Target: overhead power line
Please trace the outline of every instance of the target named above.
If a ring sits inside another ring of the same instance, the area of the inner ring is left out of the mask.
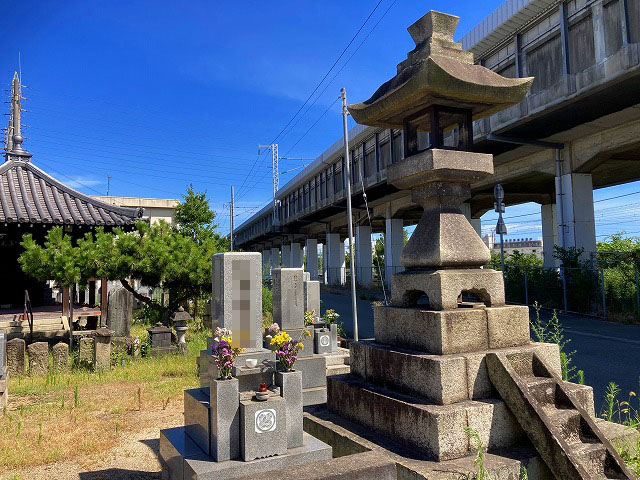
[[[381,4],[383,0],[378,0],[378,1],[373,9],[362,24],[335,61],[300,107],[270,143],[271,144],[276,144],[281,135],[298,116],[326,79],[336,66],[370,19]],[[256,161],[247,174],[247,179],[251,176],[258,160],[257,158]],[[243,183],[238,192],[239,195],[243,187],[246,183],[244,180]]]

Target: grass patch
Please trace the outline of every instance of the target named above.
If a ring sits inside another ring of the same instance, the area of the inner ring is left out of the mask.
[[[210,333],[204,330],[187,333],[188,355],[174,355],[159,357],[128,358],[126,362],[106,372],[96,373],[80,368],[40,377],[18,377],[9,379],[10,405],[0,413],[0,474],[22,467],[54,463],[76,456],[94,453],[113,447],[123,433],[148,428],[150,415],[171,405],[181,404],[184,389],[196,387],[198,382],[195,359],[206,346],[206,340]],[[132,336],[138,336],[143,343],[148,335],[144,327],[133,325]]]

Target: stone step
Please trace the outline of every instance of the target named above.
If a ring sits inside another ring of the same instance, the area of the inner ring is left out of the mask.
[[[515,444],[523,439],[524,433],[502,401],[493,399],[480,402],[467,400],[451,405],[436,405],[420,397],[400,393],[365,382],[352,374],[328,377],[327,390],[329,408],[344,417],[376,432],[396,439],[401,443],[431,458],[439,461],[457,458],[467,455],[469,448],[469,442],[464,428],[471,427],[480,433],[484,445],[490,448],[504,448]]]
[[[590,443],[577,442],[570,444],[570,446],[581,460],[581,462],[588,472],[594,476],[605,475],[605,464],[607,456],[607,451],[604,445],[600,443]]]
[[[325,404],[327,401],[327,387],[312,387],[310,388],[303,388],[303,406],[307,406]]]
[[[552,406],[549,410],[545,409],[545,412],[549,418],[553,427],[559,431],[563,439],[568,443],[581,442],[581,426],[580,421],[581,417],[578,411],[573,409],[557,409]]]
[[[340,365],[349,364],[349,350],[347,349],[339,348],[336,352],[329,354],[325,355],[327,366],[334,365]]]
[[[327,368],[327,376],[336,375],[349,374],[351,369],[349,365],[339,364],[337,365],[328,365]]]
[[[534,353],[533,357],[524,351],[512,354],[489,353],[486,359],[490,378],[496,389],[524,428],[533,445],[556,477],[569,480],[585,480],[600,477],[626,479],[631,480],[636,478],[626,465],[614,447],[598,426],[591,414],[580,403],[579,395],[546,366],[544,361]]]

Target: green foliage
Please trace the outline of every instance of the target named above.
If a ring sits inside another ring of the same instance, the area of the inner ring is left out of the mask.
[[[483,445],[478,433],[478,432],[471,428],[465,428],[465,432],[472,444],[472,446],[476,451],[474,462],[474,466],[477,468],[477,472],[475,476],[475,480],[492,480],[485,465],[485,454]]]
[[[215,217],[215,212],[211,209],[206,196],[206,192],[194,192],[192,184],[187,187],[187,193],[183,197],[183,201],[177,206],[174,217],[177,225],[177,229],[180,234],[190,238],[200,244],[202,244],[209,240],[214,239],[220,243],[219,250],[227,249],[226,239],[219,236],[216,232],[218,225],[214,223]]]
[[[84,283],[91,277],[119,280],[125,288],[150,308],[162,312],[163,319],[189,300],[210,296],[211,287],[211,256],[226,249],[226,241],[213,231],[215,225],[201,223],[213,220],[213,212],[203,212],[204,194],[195,194],[190,188],[180,211],[180,219],[186,223],[175,229],[163,221],[151,226],[144,222],[137,222],[134,231],[126,231],[116,228],[108,232],[103,227],[87,233],[74,244],[72,238],[64,233],[61,227],[53,227],[47,234],[44,245],[38,245],[28,233],[23,238],[24,251],[18,258],[24,272],[40,280],[50,279],[62,286]],[[168,305],[162,305],[159,299],[152,299],[135,292],[130,283],[130,279],[137,279],[149,287],[166,289],[170,292]]]
[[[573,356],[576,351],[567,351],[567,346],[571,340],[564,337],[564,330],[560,322],[555,309],[549,321],[545,323],[541,318],[540,313],[541,306],[535,301],[534,308],[536,313],[535,317],[531,322],[531,328],[537,341],[548,343],[556,343],[559,347],[560,352],[562,377],[564,381],[571,381],[578,377],[581,372],[575,373],[576,367],[572,365]]]
[[[340,316],[334,309],[327,309],[323,315],[322,317],[327,324],[328,325],[330,325],[334,323],[338,323],[337,320]]]
[[[614,410],[616,403],[617,396],[620,392],[619,386],[614,382],[610,382],[607,387],[605,395],[605,400],[604,411],[602,412],[602,416],[605,420],[610,421],[614,421]]]
[[[273,312],[273,298],[272,291],[264,285],[262,287],[262,307],[263,325],[264,329],[268,328],[272,324]]]
[[[526,467],[523,466],[520,475],[520,479],[518,480],[528,480],[528,473]]]
[[[58,286],[69,287],[80,281],[82,277],[79,255],[79,250],[72,245],[71,238],[63,233],[62,227],[52,227],[45,236],[44,247],[40,247],[30,234],[24,234],[22,244],[25,250],[19,257],[19,261],[24,271],[39,281],[54,280]]]

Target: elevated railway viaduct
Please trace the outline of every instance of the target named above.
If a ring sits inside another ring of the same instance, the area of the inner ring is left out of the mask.
[[[494,154],[495,176],[472,186],[472,198],[462,207],[476,229],[480,230],[480,216],[493,207],[493,186],[502,183],[507,206],[536,201],[541,207],[545,265],[553,266],[553,245],[584,248],[586,255],[596,250],[593,189],[640,180],[640,0],[508,0],[461,39],[464,48],[474,53],[475,61],[507,77],[536,77],[532,89],[520,104],[474,123],[474,149]],[[307,268],[312,276],[323,275],[328,284],[344,284],[344,242],[347,232],[343,142],[341,138],[277,192],[275,210],[272,201],[236,229],[234,236],[238,248],[263,252],[264,266],[302,266],[306,250]],[[386,166],[403,157],[403,131],[356,126],[350,132],[352,191],[355,219],[357,280],[362,286],[372,283],[372,233],[384,233],[386,274],[397,268],[403,244],[403,227],[415,224],[422,212],[409,196],[386,183]],[[318,244],[323,248],[323,272],[317,269]],[[456,142],[455,130],[448,135],[448,141]],[[420,140],[428,143],[427,133]]]

